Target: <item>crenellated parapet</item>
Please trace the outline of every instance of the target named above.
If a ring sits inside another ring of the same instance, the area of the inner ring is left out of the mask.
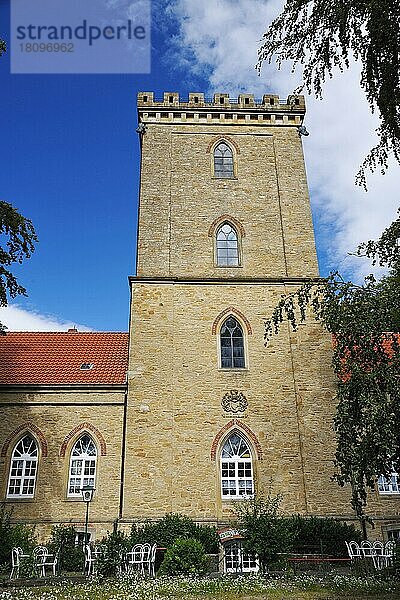
[[[139,121],[146,123],[157,122],[169,123],[174,122],[186,123],[199,122],[227,124],[244,123],[254,124],[289,125],[297,126],[301,125],[306,111],[304,96],[290,96],[285,100],[280,99],[278,95],[270,94],[264,94],[261,99],[256,99],[253,94],[241,94],[236,98],[231,98],[227,93],[215,93],[212,98],[205,97],[204,93],[190,92],[187,97],[182,98],[178,92],[164,92],[163,98],[157,98],[153,92],[138,92],[138,105]]]

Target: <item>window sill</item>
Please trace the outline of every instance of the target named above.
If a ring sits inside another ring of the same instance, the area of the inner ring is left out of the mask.
[[[34,502],[36,498],[32,497],[6,497],[4,501],[4,502],[13,503],[17,502],[18,503],[22,502],[20,503]]]
[[[211,176],[211,179],[215,181],[237,181],[238,179],[239,178],[235,176],[233,177],[221,177]]]
[[[380,498],[390,499],[392,498],[396,499],[400,499],[400,492],[378,492],[379,499]]]
[[[78,497],[68,497],[64,498],[64,502],[84,502],[84,501],[81,495],[80,497],[76,496]]]
[[[238,269],[243,268],[243,265],[220,265],[216,263],[214,265],[215,268],[228,269]]]
[[[223,372],[235,372],[246,373],[250,370],[246,367],[242,368],[228,368],[218,367],[218,371]]]
[[[239,501],[243,501],[251,499],[255,498],[254,497],[254,495],[250,495],[243,497],[244,496],[240,496],[234,497],[232,496],[228,498],[224,496],[221,497],[222,502],[226,503],[230,503]]]

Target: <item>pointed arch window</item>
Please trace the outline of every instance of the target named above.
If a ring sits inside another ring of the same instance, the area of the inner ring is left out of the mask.
[[[254,493],[254,487],[252,458],[249,445],[242,436],[235,432],[228,437],[223,446],[221,452],[221,492],[222,498],[242,498],[246,496],[252,496]]]
[[[233,316],[229,316],[224,322],[221,328],[220,333],[221,368],[245,368],[244,337],[242,328],[238,321]]]
[[[38,446],[36,441],[30,434],[26,434],[16,445],[13,451],[11,461],[8,487],[7,494],[7,498],[28,498],[34,496],[36,482],[38,458]]]
[[[77,440],[72,449],[71,454],[69,475],[68,488],[68,497],[80,497],[82,487],[87,486],[95,488],[97,455],[97,449],[95,443],[88,434],[85,434]]]
[[[215,146],[214,151],[214,176],[217,178],[234,178],[234,165],[233,154],[232,150],[226,142],[222,141]]]
[[[230,223],[225,222],[217,229],[216,236],[216,248],[217,266],[239,266],[239,253],[238,236],[236,231]]]

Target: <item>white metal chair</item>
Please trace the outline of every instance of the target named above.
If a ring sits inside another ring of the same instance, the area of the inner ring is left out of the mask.
[[[84,574],[89,576],[95,574],[95,566],[97,559],[98,555],[94,552],[92,552],[92,550],[89,544],[85,544],[84,547],[85,563],[84,570]]]
[[[47,548],[44,546],[38,546],[33,549],[34,567],[38,577],[45,577],[45,565],[46,557],[48,554]]]
[[[394,554],[396,546],[396,542],[392,540],[388,540],[384,546],[383,556],[384,566],[387,567],[391,566],[393,562]]]
[[[373,550],[374,554],[373,558],[374,566],[377,570],[379,570],[383,569],[385,565],[384,554],[384,543],[378,540],[373,542]]]
[[[155,563],[156,557],[157,545],[156,543],[152,545],[151,550],[150,556],[149,571],[149,575],[153,577],[154,579],[155,575]]]
[[[355,559],[360,559],[362,558],[362,554],[361,549],[357,542],[355,541],[351,541],[349,542],[345,542],[346,544],[347,549],[349,557],[352,561]]]
[[[129,574],[136,570],[142,573],[143,571],[143,558],[144,550],[142,544],[135,544],[132,548],[130,552],[127,553],[127,570]]]
[[[373,543],[367,540],[363,540],[361,543],[361,550],[363,555],[365,559],[370,559],[375,569],[379,570],[379,562],[377,559],[376,552]]]
[[[13,546],[11,555],[12,561],[12,567],[10,575],[10,579],[18,578],[19,576],[20,564],[20,558],[23,554],[22,548],[18,547],[14,547]]]
[[[151,567],[151,553],[152,547],[149,543],[145,543],[142,547],[142,562],[141,571],[144,576],[146,570],[149,575],[150,575]]]

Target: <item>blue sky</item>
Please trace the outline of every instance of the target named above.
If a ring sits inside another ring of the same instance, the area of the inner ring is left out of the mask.
[[[11,303],[14,307],[0,313],[0,320],[13,328],[64,329],[72,324],[99,330],[126,330],[128,326],[129,292],[127,277],[134,273],[139,150],[136,128],[136,95],[139,90],[178,91],[185,95],[190,91],[226,91],[235,96],[241,91],[254,92],[258,97],[268,90],[286,97],[299,82],[288,70],[278,73],[273,66],[265,68],[261,78],[254,72],[258,42],[263,30],[282,4],[278,1],[244,0],[197,1],[191,0],[153,1],[152,36],[152,67],[150,75],[10,75],[10,52],[0,59],[0,197],[14,205],[34,222],[40,242],[32,259],[14,270],[28,291],[28,299],[19,298]],[[371,144],[374,124],[358,87],[358,71],[356,65],[350,72],[329,83],[325,101],[308,100],[308,126],[312,135],[304,142],[322,274],[338,266],[357,277],[366,269],[345,256],[347,250],[352,250],[357,242],[377,235],[395,217],[400,179],[398,166],[385,179],[375,175],[370,179],[368,195],[354,187],[354,173]],[[0,1],[0,36],[8,40],[9,2]]]

